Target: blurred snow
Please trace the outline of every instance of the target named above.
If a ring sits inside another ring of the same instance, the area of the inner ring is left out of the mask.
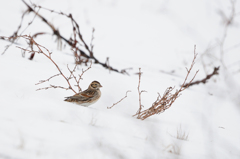
[[[223,14],[228,18],[231,14],[231,0],[184,0],[180,1],[168,0],[85,0],[53,0],[49,1],[39,0],[32,0],[31,2],[54,10],[72,14],[79,24],[84,38],[90,44],[92,33],[92,27],[96,29],[94,36],[94,51],[97,58],[103,62],[109,57],[111,66],[120,69],[132,67],[129,76],[111,72],[97,65],[93,65],[91,69],[85,73],[81,82],[82,89],[86,89],[91,81],[97,80],[103,85],[101,99],[95,104],[87,108],[63,101],[64,97],[72,95],[72,92],[59,89],[51,89],[39,91],[34,91],[49,84],[35,85],[40,80],[46,79],[58,72],[54,65],[42,55],[36,55],[33,61],[27,60],[28,54],[23,58],[20,50],[13,45],[0,59],[0,158],[9,159],[28,159],[95,158],[100,159],[137,158],[141,159],[148,158],[197,158],[201,159],[240,158],[240,81],[240,32],[239,28],[240,14],[240,2],[235,0],[235,18],[232,24],[227,28],[227,35],[223,45],[224,55],[220,53],[220,44],[225,32]],[[153,116],[143,121],[132,117],[138,109],[137,76],[138,68],[142,67],[141,89],[148,91],[142,94],[142,103],[146,108],[150,107],[157,97],[157,92],[162,94],[168,86],[174,86],[178,89],[187,74],[185,68],[190,66],[193,56],[193,48],[196,43],[198,57],[192,73],[200,70],[195,80],[202,79],[212,72],[215,66],[220,66],[219,75],[215,76],[206,84],[199,84],[185,90],[172,106],[162,114]],[[22,1],[14,0],[1,2],[0,8],[1,20],[0,36],[10,36],[17,28],[20,22],[22,13],[26,8]],[[52,57],[58,64],[64,73],[68,73],[67,64],[72,68],[74,67],[74,60],[69,49],[57,50],[54,36],[46,35],[36,39],[38,43],[46,47],[53,52]],[[68,19],[41,9],[40,13],[58,28],[63,36],[68,37],[71,33],[71,25]],[[36,18],[33,24],[26,30],[25,34],[33,34],[39,31],[53,33],[46,25]],[[51,84],[66,86],[66,82],[60,77],[51,80]],[[106,109],[124,97],[127,90],[131,90],[127,98],[111,109]],[[180,129],[188,136],[187,140],[176,139]],[[34,15],[30,13],[24,21],[25,27]],[[3,51],[8,42],[1,40],[0,50]],[[24,40],[19,40],[19,46],[26,47]],[[78,72],[80,73],[85,66],[78,66]]]

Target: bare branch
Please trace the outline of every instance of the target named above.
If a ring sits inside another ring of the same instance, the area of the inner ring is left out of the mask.
[[[71,88],[67,88],[60,86],[51,85],[48,87],[40,88],[35,91],[44,90],[46,90],[50,88],[61,88],[62,89],[69,90]]]
[[[140,88],[140,79],[141,73],[139,68],[139,82],[138,86],[139,102],[139,109],[135,115],[132,116],[137,116],[138,119],[144,120],[149,117],[153,115],[162,113],[163,112],[167,109],[170,108],[177,98],[181,95],[180,93],[188,87],[192,82],[198,72],[197,70],[195,74],[188,84],[185,84],[192,69],[195,63],[195,62],[197,55],[196,50],[196,46],[194,46],[194,55],[190,68],[186,68],[187,72],[187,74],[182,85],[178,91],[177,89],[175,93],[172,93],[174,87],[168,87],[165,91],[162,98],[158,92],[158,96],[155,102],[154,101],[151,107],[147,109],[142,111],[141,98],[141,93],[144,91],[140,91],[139,86]],[[184,87],[185,86],[187,87]]]
[[[55,75],[54,75],[49,78],[45,80],[40,80],[39,83],[35,84],[36,85],[41,84],[48,81],[53,78],[62,74],[57,74]]]
[[[72,48],[75,58],[76,65],[77,64],[81,64],[82,62],[86,64],[91,58],[95,64],[98,64],[105,68],[110,70],[113,71],[124,74],[126,73],[127,74],[126,70],[124,70],[120,71],[106,64],[99,61],[94,55],[93,50],[93,44],[92,44],[94,37],[92,34],[92,39],[90,44],[88,47],[88,45],[83,38],[83,37],[80,31],[80,28],[78,24],[71,14],[67,14],[62,12],[57,12],[53,10],[51,10],[35,4],[32,4],[33,7],[32,7],[23,0],[22,0],[24,4],[28,7],[28,12],[32,12],[38,17],[52,29],[54,35],[57,36],[58,40],[59,41],[63,40],[64,41]],[[67,38],[63,37],[53,24],[51,24],[48,20],[38,13],[39,12],[35,10],[36,8],[43,9],[48,11],[52,13],[56,13],[57,14],[62,15],[70,19],[72,24],[73,32],[73,39],[68,40]],[[87,52],[87,53],[81,49],[79,48],[83,46],[84,47]],[[92,33],[94,34],[95,29],[93,29]],[[33,55],[29,58],[32,59],[34,55]],[[84,60],[81,57],[87,58]],[[77,38],[78,36],[79,40],[78,42]]]
[[[75,72],[76,67],[77,69],[77,64],[76,64],[71,72],[70,67],[69,69],[68,65],[67,63],[67,67],[70,73],[70,76],[68,77],[69,81],[72,77],[75,79],[76,83],[77,81],[76,77],[73,72]]]
[[[93,28],[92,31],[92,36],[91,40],[90,47],[91,52],[93,52],[94,45],[93,44],[94,36],[95,28]]]
[[[77,85],[79,89],[79,92],[81,92],[81,89],[79,85],[81,79],[84,79],[82,77],[84,73],[88,71],[91,67],[92,65],[92,61],[90,61],[90,63],[89,67],[85,70],[82,69],[82,72],[80,76],[79,74],[79,77],[77,81]]]
[[[143,92],[147,92],[144,90],[140,91],[141,76],[142,75],[141,68],[139,68],[139,74],[138,72],[139,77],[138,88],[137,86],[139,98],[139,108],[135,115],[132,116],[134,116],[138,115],[138,117],[137,118],[141,117],[140,116],[141,111],[144,106],[142,105],[141,100],[141,95]]]
[[[68,64],[67,67],[70,73],[70,76],[68,78],[69,80],[73,77],[76,83],[76,85],[74,85],[78,87],[78,92],[81,92],[82,90],[79,84],[81,79],[84,79],[82,77],[84,73],[88,71],[91,67],[92,65],[92,61],[90,61],[90,64],[86,70],[81,69],[83,70],[82,71],[81,75],[79,75],[78,79],[74,74],[75,71],[77,67],[77,63],[71,72],[70,68],[69,70]]]
[[[11,41],[11,44],[7,45],[5,49],[2,54],[3,55],[8,49],[10,47],[16,42],[17,38],[17,36],[18,36],[22,35],[27,28],[32,24],[36,17],[36,13],[35,15],[32,20],[31,20],[23,31],[18,35],[18,33],[20,30],[22,26],[23,20],[26,14],[30,13],[31,12],[28,8],[28,10],[26,10],[23,14],[21,18],[21,21],[17,29],[13,34],[14,35],[10,36],[12,38],[8,40]],[[40,9],[37,11],[35,12],[38,13]]]
[[[191,82],[190,84],[188,83],[183,86],[183,87],[187,87],[188,85],[188,87],[194,85],[200,84],[201,83],[205,83],[203,84],[207,83],[208,80],[215,75],[218,75],[219,74],[218,70],[219,71],[220,66],[218,67],[214,67],[214,68],[213,72],[205,77],[204,79],[195,81],[196,82]]]
[[[127,98],[128,91],[129,92],[131,92],[129,89],[126,93],[125,97],[124,97],[119,101],[115,103],[110,107],[107,107],[107,109],[110,109],[119,103],[126,98]]]
[[[78,78],[74,73],[77,67],[77,64],[71,71],[67,64],[68,72],[69,70],[70,74],[69,77],[65,76],[62,72],[59,67],[56,63],[51,57],[52,52],[51,52],[45,47],[39,44],[34,40],[32,36],[28,35],[20,35],[22,36],[18,36],[15,38],[20,38],[20,37],[25,39],[28,40],[28,44],[31,44],[31,50],[27,49],[18,46],[16,47],[22,50],[22,51],[27,52],[34,54],[36,53],[41,54],[42,54],[50,60],[55,66],[58,69],[59,73],[59,74],[54,75],[49,78],[45,80],[41,80],[35,85],[41,84],[48,81],[53,78],[60,75],[67,81],[69,87],[67,88],[60,86],[49,85],[51,86],[49,87],[48,87],[37,89],[38,90],[53,88],[60,88],[68,90],[70,89],[71,90],[76,94],[77,93],[73,88],[70,83],[70,81],[73,77],[77,85],[73,85],[77,87],[78,87],[78,93],[82,91],[80,86],[79,84],[81,79],[83,79],[82,77],[84,73],[88,71],[91,67],[92,65],[92,61],[90,61],[90,64],[87,69],[83,70],[82,68],[82,73],[81,73]],[[38,49],[38,51],[32,49],[34,44]],[[6,39],[10,39],[13,37],[0,37]]]
[[[185,84],[192,69],[195,63],[196,58],[198,54],[196,52],[196,45],[194,45],[194,57],[192,61],[191,65],[189,69],[185,68],[187,69],[187,74],[183,83],[181,86],[180,90],[178,91],[182,91],[189,87],[190,83],[191,84],[199,70],[198,71],[197,70],[195,74],[188,84],[188,85],[185,86],[187,87],[183,87]]]
[[[35,41],[30,35],[20,35],[22,36],[18,36],[16,37],[21,37],[27,39],[25,40],[29,40],[29,43],[31,43],[37,47],[39,51],[29,50],[19,47],[17,47],[23,50],[28,52],[32,52],[42,54],[50,60],[55,66],[58,70],[60,75],[65,79],[69,86],[68,90],[69,89],[72,90],[75,94],[77,93],[73,88],[70,83],[68,78],[63,74],[59,67],[51,57],[51,55],[52,53],[45,47],[41,45],[36,42]],[[47,51],[49,53],[45,53],[43,50],[43,49]],[[53,88],[51,87],[56,88],[54,87],[52,86],[49,88]],[[60,87],[56,87],[57,88],[62,88]],[[65,89],[64,86],[63,89]]]

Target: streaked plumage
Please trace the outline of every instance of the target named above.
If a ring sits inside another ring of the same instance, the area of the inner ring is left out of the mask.
[[[98,101],[101,96],[101,92],[99,88],[102,87],[100,83],[98,81],[94,81],[89,85],[88,89],[87,89],[82,92],[78,93],[73,96],[67,97],[66,98],[64,101],[71,102],[84,106],[88,106],[92,104],[93,104]]]

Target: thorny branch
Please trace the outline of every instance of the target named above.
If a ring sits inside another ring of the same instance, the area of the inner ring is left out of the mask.
[[[127,94],[119,101],[115,103],[110,107],[107,107],[107,109],[110,109],[119,103],[126,98],[127,98],[127,96],[128,92],[132,92],[129,90],[125,93]]]
[[[196,50],[196,46],[194,46],[194,57],[191,65],[189,69],[187,68],[186,67],[187,73],[187,74],[182,85],[181,86],[179,90],[176,90],[176,92],[172,94],[171,92],[173,91],[174,87],[168,87],[165,91],[162,97],[161,96],[158,92],[158,96],[156,100],[152,105],[151,107],[147,109],[142,111],[141,98],[140,94],[141,96],[142,91],[139,90],[139,88],[138,86],[139,98],[139,109],[137,113],[133,116],[137,116],[138,119],[144,120],[149,117],[155,114],[158,114],[163,112],[167,109],[171,107],[171,106],[175,101],[181,94],[180,93],[190,86],[195,77],[198,72],[197,70],[195,74],[188,84],[186,84],[186,82],[191,71],[195,63],[195,62],[197,55]],[[139,76],[139,85],[140,87],[140,79],[142,79]],[[141,71],[139,75],[140,76],[141,76]]]
[[[103,63],[98,60],[94,55],[93,50],[93,44],[92,44],[94,37],[92,34],[92,39],[89,47],[87,43],[86,43],[80,31],[80,28],[78,24],[71,14],[66,14],[62,12],[57,12],[53,10],[51,10],[35,4],[30,4],[33,6],[31,6],[23,0],[22,0],[23,2],[27,7],[28,8],[26,12],[25,11],[22,17],[22,20],[17,30],[14,34],[13,37],[17,37],[22,35],[18,35],[19,28],[20,29],[22,24],[23,18],[27,12],[28,13],[32,12],[35,14],[34,18],[34,20],[36,16],[38,17],[52,29],[53,33],[53,35],[57,36],[58,40],[59,41],[63,40],[64,41],[72,48],[75,58],[76,62],[76,64],[81,64],[82,62],[86,64],[91,58],[95,64],[99,64],[105,68],[118,73],[127,74],[126,69],[120,70],[118,70],[110,66],[106,63]],[[69,40],[61,35],[58,29],[46,19],[46,18],[39,14],[39,9],[42,9],[55,13],[65,16],[71,20],[73,31],[73,40],[71,37]],[[84,46],[85,50],[89,53],[84,52],[80,47],[80,46]],[[29,59],[33,59],[34,55],[33,53]],[[82,44],[77,40],[77,36],[78,37]],[[87,58],[84,60],[81,58],[82,57]],[[31,25],[33,21],[28,24]],[[38,10],[37,11],[34,9],[38,8]],[[94,32],[94,28],[92,32],[93,34]],[[38,34],[41,35],[43,34]]]

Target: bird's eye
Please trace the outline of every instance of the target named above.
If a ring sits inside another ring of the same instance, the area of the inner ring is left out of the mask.
[[[92,87],[95,88],[97,87],[97,84],[92,84]]]

